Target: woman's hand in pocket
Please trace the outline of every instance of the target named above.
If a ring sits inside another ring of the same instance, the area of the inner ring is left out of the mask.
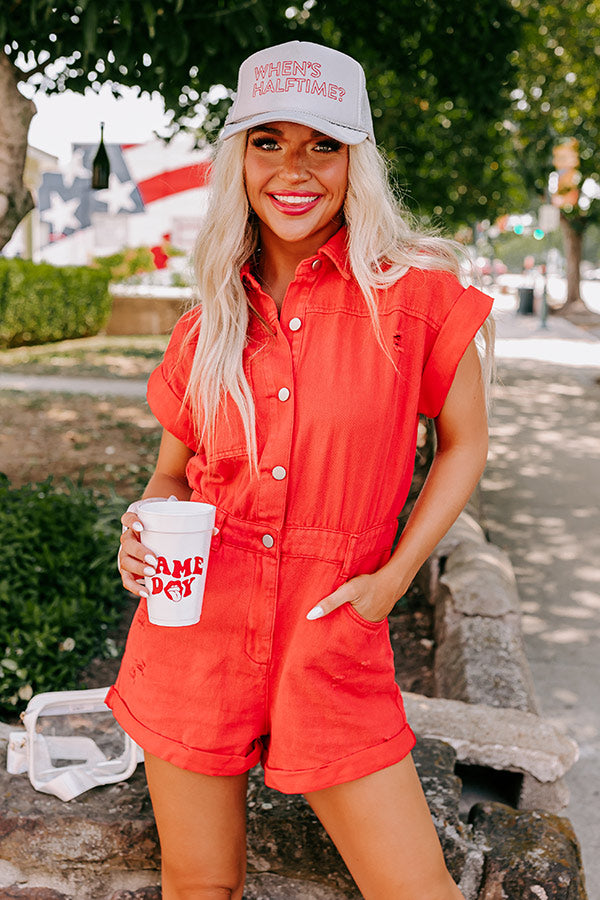
[[[385,619],[403,592],[398,590],[398,586],[391,583],[382,569],[375,573],[355,576],[347,581],[325,598],[306,615],[309,620],[321,618],[346,603],[350,604],[362,618],[374,623],[379,623]]]

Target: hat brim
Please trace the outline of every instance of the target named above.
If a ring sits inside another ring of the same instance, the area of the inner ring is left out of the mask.
[[[221,137],[224,140],[238,133],[260,125],[279,121],[300,124],[313,128],[325,135],[350,145],[356,145],[369,138],[374,144],[374,135],[370,132],[332,123],[320,116],[308,111],[304,111],[280,109],[254,115],[238,121],[225,124]]]

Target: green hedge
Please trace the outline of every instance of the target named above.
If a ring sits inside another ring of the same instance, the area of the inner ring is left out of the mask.
[[[10,347],[51,342],[97,334],[107,322],[112,302],[108,289],[109,277],[106,272],[85,267],[56,267],[49,264],[36,264],[25,260],[0,258],[0,347]]]
[[[116,557],[121,530],[119,518],[124,506],[124,501],[100,499],[89,489],[71,485],[58,490],[49,481],[12,489],[4,475],[0,474],[0,692],[0,714],[14,714],[24,708],[33,694],[45,691],[80,688],[79,674],[92,658],[116,656],[118,651],[112,636],[128,603],[116,566]]]

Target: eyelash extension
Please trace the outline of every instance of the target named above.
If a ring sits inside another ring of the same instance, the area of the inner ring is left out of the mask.
[[[251,144],[256,147],[259,147],[266,143],[277,143],[275,139],[276,138],[264,136],[262,137],[255,137],[251,138]]]
[[[341,149],[342,144],[334,139],[326,139],[328,140],[319,141],[317,146],[325,146],[329,149],[333,151],[337,151]]]
[[[341,148],[342,144],[334,139],[325,139],[317,142],[317,147],[325,148],[334,152],[339,151]],[[249,138],[252,146],[259,147],[263,146],[266,143],[277,143],[275,138],[268,136],[258,136]]]

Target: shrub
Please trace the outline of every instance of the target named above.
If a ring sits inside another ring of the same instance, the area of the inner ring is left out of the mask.
[[[94,258],[92,265],[95,269],[105,272],[111,280],[118,283],[141,273],[151,272],[155,270],[154,258],[149,247],[140,247],[138,248],[127,248],[115,254],[107,256]]]
[[[119,518],[123,501],[100,499],[89,489],[66,484],[62,492],[52,486],[51,480],[12,489],[5,476],[0,476],[0,711],[14,713],[23,708],[34,692],[79,688],[78,675],[93,657],[117,655],[111,636],[119,622],[127,601],[116,567],[116,555],[120,530]]]
[[[117,253],[107,256],[95,257],[92,263],[93,268],[107,272],[112,282],[119,282],[131,280],[136,276],[155,272],[157,268],[154,255],[151,248],[146,245],[134,248],[127,248]],[[160,246],[162,250],[168,258],[185,256],[185,252],[175,249],[168,241],[164,241]]]
[[[107,322],[112,302],[108,289],[109,278],[106,272],[85,267],[56,267],[49,264],[35,264],[26,260],[0,258],[0,347],[9,347],[43,343],[97,334]]]

